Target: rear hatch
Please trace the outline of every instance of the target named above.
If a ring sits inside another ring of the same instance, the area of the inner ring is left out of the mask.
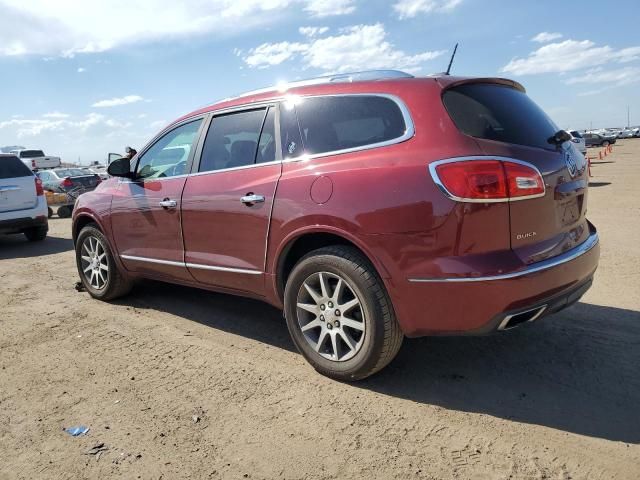
[[[35,177],[28,167],[21,162],[16,156],[0,156],[0,212],[7,212],[23,210],[34,208],[37,203],[37,199],[35,181]]]
[[[443,94],[443,102],[453,121],[461,132],[474,138],[482,155],[510,158],[530,163],[542,173],[546,191],[544,196],[509,202],[510,218],[511,247],[524,263],[533,263],[553,257],[577,246],[588,238],[590,231],[586,218],[587,204],[588,176],[586,161],[573,142],[569,141],[556,145],[547,141],[560,130],[553,122],[526,94],[521,86],[513,82],[479,80],[467,81],[451,84]]]

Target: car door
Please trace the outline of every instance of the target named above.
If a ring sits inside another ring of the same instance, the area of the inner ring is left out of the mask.
[[[135,166],[133,179],[121,181],[117,190],[112,199],[111,214],[112,230],[118,252],[125,267],[130,271],[165,276],[171,279],[192,280],[184,264],[184,251],[181,230],[181,196],[190,167],[203,123],[203,118],[197,118],[182,123],[162,135],[134,160]]]
[[[281,174],[280,138],[277,134],[277,109],[274,105],[213,116],[202,146],[198,164],[194,166],[194,174],[187,179],[182,199],[182,214],[186,264],[194,278],[204,284],[235,290],[262,294],[264,290],[264,276],[266,245],[272,208],[277,184]]]

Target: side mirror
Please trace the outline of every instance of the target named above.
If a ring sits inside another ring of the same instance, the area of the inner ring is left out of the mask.
[[[130,164],[130,160],[127,158],[120,158],[112,161],[109,165],[106,172],[111,176],[120,177],[131,178]]]

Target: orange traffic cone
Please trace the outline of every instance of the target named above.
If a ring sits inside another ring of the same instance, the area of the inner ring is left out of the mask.
[[[603,158],[603,154],[601,150],[599,153],[599,160],[602,160]]]

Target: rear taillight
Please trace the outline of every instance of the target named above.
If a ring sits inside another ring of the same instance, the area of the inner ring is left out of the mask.
[[[41,179],[37,177],[35,177],[35,184],[36,192],[37,196],[41,196],[44,195],[44,191]]]
[[[61,183],[62,186],[67,187],[72,187],[74,184],[72,180],[68,177],[65,177]]]
[[[100,184],[102,181],[102,179],[98,176],[96,176],[96,185]]]
[[[545,192],[544,182],[539,171],[531,165],[510,160],[485,158],[480,157],[476,159],[447,160],[430,165],[431,174],[436,182],[450,198],[458,201],[477,202],[501,202],[542,196]]]

